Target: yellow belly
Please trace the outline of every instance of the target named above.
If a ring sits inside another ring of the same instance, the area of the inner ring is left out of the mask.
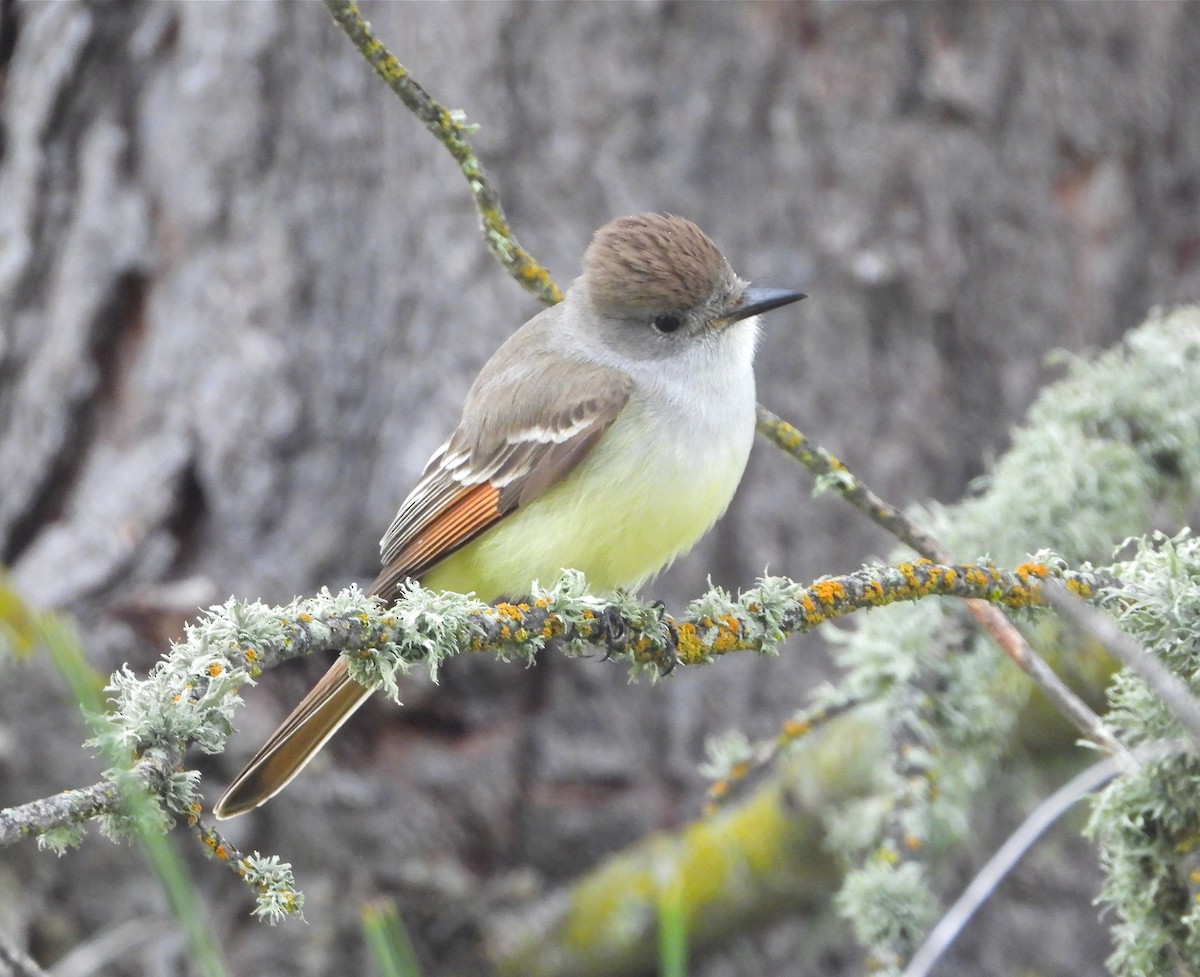
[[[743,472],[753,431],[731,443],[701,451],[668,446],[648,456],[635,431],[622,429],[617,424],[566,479],[471,542],[426,573],[420,583],[432,589],[474,593],[483,600],[527,595],[534,579],[549,587],[565,569],[583,570],[594,592],[639,586],[695,544],[727,508]],[[644,455],[644,462],[630,464],[630,459]]]

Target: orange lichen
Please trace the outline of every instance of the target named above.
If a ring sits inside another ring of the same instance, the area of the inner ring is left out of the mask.
[[[785,721],[782,727],[782,734],[786,737],[793,738],[797,738],[806,734],[811,730],[811,724],[807,721],[794,719]]]
[[[831,606],[845,597],[845,589],[842,584],[834,580],[824,580],[814,584],[810,589],[821,603],[827,606]]]
[[[1087,599],[1093,598],[1095,594],[1093,587],[1089,584],[1081,580],[1072,579],[1065,582],[1067,589],[1077,596]]]
[[[497,614],[501,617],[511,620],[520,620],[522,616],[521,612],[517,606],[506,602],[502,602],[494,606]]]
[[[714,651],[721,653],[726,653],[738,650],[744,646],[740,638],[741,624],[735,616],[725,615],[720,620],[715,637],[711,640]]]
[[[975,589],[982,589],[987,586],[989,579],[987,574],[979,568],[972,567],[968,569],[965,574],[965,579],[968,585]]]

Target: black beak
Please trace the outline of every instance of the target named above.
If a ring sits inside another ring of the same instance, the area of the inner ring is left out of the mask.
[[[728,316],[727,321],[731,323],[793,303],[807,297],[804,293],[785,289],[750,286],[743,293],[742,304]]]

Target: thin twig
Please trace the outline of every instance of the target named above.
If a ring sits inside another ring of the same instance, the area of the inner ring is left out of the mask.
[[[0,933],[0,975],[6,977],[47,977],[46,972],[39,967],[33,960],[15,946],[11,944]]]
[[[992,894],[1024,855],[1052,825],[1078,801],[1102,787],[1126,768],[1119,757],[1107,757],[1082,771],[1038,806],[985,864],[952,906],[932,929],[905,969],[902,977],[927,977],[940,958],[957,938],[974,914]],[[1160,744],[1135,751],[1134,758],[1138,763],[1181,750],[1181,744]]]
[[[1043,596],[1048,604],[1074,628],[1098,642],[1111,654],[1138,675],[1170,710],[1195,744],[1200,747],[1200,705],[1184,682],[1116,625],[1112,618],[1098,610],[1081,602],[1068,591],[1055,585],[1053,581],[1047,581],[1043,589]]]
[[[861,482],[838,458],[812,442],[795,427],[760,405],[757,412],[757,431],[806,468],[825,484],[832,487],[849,502],[918,553],[938,563],[950,563],[954,560],[945,546],[903,513],[885,502]],[[966,610],[1010,659],[1027,674],[1061,713],[1088,739],[1110,754],[1131,762],[1131,755],[1090,707],[1068,687],[1030,645],[1001,610],[982,601],[967,600]]]
[[[706,800],[703,811],[706,816],[715,815],[720,804],[728,800],[734,790],[745,782],[750,775],[768,767],[783,749],[793,746],[800,740],[847,712],[864,704],[865,697],[847,696],[837,701],[818,703],[790,717],[782,723],[779,730],[774,736],[760,740],[748,747],[746,756],[715,776],[706,793]]]
[[[57,961],[45,977],[93,977],[98,974],[112,973],[115,964],[122,960],[128,960],[133,954],[152,942],[157,942],[154,953],[155,960],[161,962],[168,953],[168,947],[162,944],[168,940],[170,952],[177,953],[182,957],[185,951],[184,942],[174,925],[175,921],[167,917],[147,915],[128,920],[113,928],[100,931],[77,945],[65,956]]]
[[[467,181],[481,221],[485,244],[508,273],[523,287],[551,306],[562,300],[562,293],[551,279],[547,270],[520,246],[504,214],[498,195],[491,185],[478,158],[466,138],[472,127],[465,123],[462,113],[450,110],[431,97],[425,89],[375,36],[353,0],[325,0],[325,4],[338,24],[379,76],[453,156]]]

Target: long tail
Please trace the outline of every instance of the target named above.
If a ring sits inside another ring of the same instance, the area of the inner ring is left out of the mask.
[[[371,690],[350,679],[344,660],[339,659],[296,707],[232,783],[213,809],[217,819],[227,819],[256,808],[284,789],[311,760],[329,739],[371,694]]]

